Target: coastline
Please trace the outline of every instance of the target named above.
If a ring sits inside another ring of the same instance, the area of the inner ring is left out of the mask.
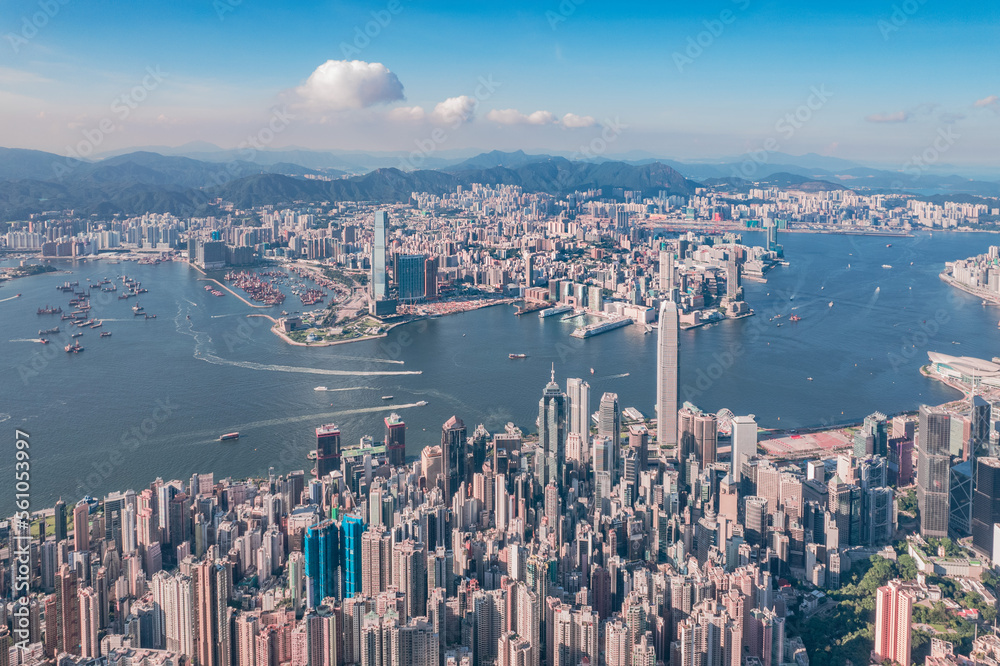
[[[206,281],[213,282],[223,289],[225,290],[250,307],[258,309],[263,309],[275,306],[268,305],[254,304],[223,283],[213,278],[208,278],[206,272],[192,263],[188,262],[187,264],[199,272],[205,277],[197,279],[200,281]]]
[[[1000,294],[995,293],[969,286],[959,282],[947,272],[943,272],[939,274],[939,278],[951,286],[974,296],[995,304],[1000,304]]]

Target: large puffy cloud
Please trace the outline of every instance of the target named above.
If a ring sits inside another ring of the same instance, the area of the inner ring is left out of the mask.
[[[905,110],[888,114],[876,114],[870,115],[865,119],[869,122],[883,124],[903,123],[909,121],[911,114]]]
[[[490,111],[486,116],[487,120],[503,125],[546,125],[556,123],[556,117],[551,112],[540,110],[530,114],[524,114],[515,109],[509,109],[499,110],[495,109]]]
[[[474,117],[478,102],[475,98],[463,95],[457,97],[449,98],[437,104],[432,114],[432,118],[437,122],[457,127],[458,126],[471,121]]]
[[[328,60],[315,69],[303,85],[297,88],[296,92],[303,102],[310,106],[323,110],[335,111],[361,109],[404,99],[403,86],[395,74],[381,63],[371,63],[362,61]]]

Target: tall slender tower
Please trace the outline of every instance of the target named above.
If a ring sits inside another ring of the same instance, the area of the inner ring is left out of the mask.
[[[442,427],[442,441],[441,446],[444,483],[444,492],[446,500],[450,505],[451,499],[466,476],[467,440],[467,431],[463,421],[456,416],[452,416]]]
[[[677,423],[679,380],[679,323],[677,305],[670,301],[664,301],[660,308],[657,353],[657,439],[660,444],[674,446],[676,457],[678,432]]]
[[[888,660],[903,665],[910,664],[912,630],[911,625],[913,598],[903,587],[899,580],[895,580],[877,589],[876,600],[876,619],[874,652],[880,660]]]
[[[922,405],[919,412],[919,428],[917,452],[918,469],[917,474],[917,494],[921,520],[921,534],[925,536],[944,537],[948,536],[948,527],[950,512],[950,438],[951,419],[948,413],[938,409]]]
[[[372,290],[373,300],[378,301],[388,300],[388,290],[386,264],[386,251],[388,223],[388,214],[384,211],[376,211],[374,219],[374,232],[372,264]]]
[[[561,491],[566,487],[564,482],[566,433],[566,396],[554,380],[554,363],[550,381],[546,386],[539,404],[538,426],[539,430],[539,451],[536,457],[535,476],[540,486],[544,487],[554,481]]]

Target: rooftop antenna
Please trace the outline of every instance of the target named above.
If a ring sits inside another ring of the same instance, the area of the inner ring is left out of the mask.
[[[552,362],[551,375],[551,382],[554,383],[554,362]]]

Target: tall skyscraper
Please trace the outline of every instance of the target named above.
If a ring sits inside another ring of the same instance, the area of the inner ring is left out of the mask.
[[[659,290],[667,295],[668,299],[673,287],[673,275],[674,271],[673,264],[673,252],[669,250],[661,250],[659,254]]]
[[[994,525],[1000,522],[1000,459],[992,457],[981,457],[976,460],[976,487],[973,501],[972,522],[972,543],[975,550],[987,557],[992,557],[995,545],[994,540]]]
[[[424,298],[425,294],[424,284],[425,280],[425,255],[397,255],[395,263],[395,269],[399,301],[412,302]]]
[[[903,666],[910,665],[911,647],[911,628],[913,597],[904,589],[901,581],[895,580],[877,589],[876,602],[875,644],[873,651],[879,660],[889,660]]]
[[[533,256],[531,251],[527,248],[525,248],[522,253],[524,265],[525,279],[525,288],[532,287],[534,283]]]
[[[363,553],[361,538],[367,527],[364,521],[356,516],[349,515],[344,517],[341,524],[342,536],[342,563],[344,574],[344,598],[351,598],[362,591],[363,562]]]
[[[55,589],[56,633],[56,645],[59,650],[76,655],[80,655],[80,624],[78,590],[78,575],[69,565],[64,563],[56,574]]]
[[[950,415],[942,410],[922,405],[919,412],[917,483],[917,495],[921,518],[921,534],[925,536],[940,537],[947,537],[950,512]]]
[[[341,463],[341,447],[340,438],[341,434],[339,428],[333,424],[328,424],[316,428],[317,447],[316,466],[316,476],[321,479],[331,472],[340,469]]]
[[[389,224],[388,215],[385,211],[376,211],[374,218],[374,234],[371,263],[372,271],[372,296],[374,301],[384,301],[388,299],[388,284],[386,266],[387,233]]]
[[[569,415],[568,432],[578,434],[585,446],[589,441],[589,434],[591,422],[590,395],[590,384],[579,378],[568,378],[567,383],[568,413]]]
[[[747,416],[734,416],[732,420],[732,462],[731,467],[733,478],[739,484],[742,480],[742,469],[743,463],[753,460],[757,452],[757,425],[753,415]]]
[[[673,446],[675,450],[674,457],[678,456],[678,433],[677,420],[679,384],[679,323],[677,307],[672,301],[663,301],[660,310],[657,349],[657,440],[660,445]]]
[[[442,439],[441,444],[443,471],[443,487],[446,500],[448,504],[461,483],[465,480],[466,472],[467,446],[467,432],[464,423],[456,416],[452,416],[442,427]]]
[[[55,540],[57,543],[67,538],[66,505],[61,497],[56,503],[54,509],[54,530]]]
[[[544,487],[554,481],[561,491],[565,489],[565,469],[566,457],[565,453],[566,435],[566,396],[555,381],[553,365],[550,381],[546,386],[539,404],[538,426],[539,432],[538,452],[535,457],[535,477],[540,486]]]
[[[230,611],[228,607],[228,592],[231,584],[229,567],[207,560],[194,565],[196,598],[197,638],[197,661],[200,666],[230,666],[232,662],[230,634]]]
[[[305,568],[307,598],[306,603],[308,608],[314,608],[328,597],[340,598],[340,583],[342,553],[341,534],[340,526],[334,520],[326,520],[307,528],[304,541]]]
[[[425,273],[424,277],[425,299],[429,299],[436,298],[438,294],[437,287],[438,258],[432,256],[425,259],[424,269]]]
[[[392,466],[402,466],[405,462],[405,433],[406,427],[404,422],[400,416],[395,413],[391,413],[384,421],[386,430],[385,439],[385,443],[388,462]]]
[[[100,646],[98,639],[100,620],[99,596],[91,586],[79,590],[78,596],[80,625],[80,638],[81,642],[80,655],[89,658],[101,657]]]
[[[73,512],[74,526],[74,550],[79,551],[85,551],[89,550],[90,539],[89,526],[89,504],[85,501],[81,500],[74,508]]]

